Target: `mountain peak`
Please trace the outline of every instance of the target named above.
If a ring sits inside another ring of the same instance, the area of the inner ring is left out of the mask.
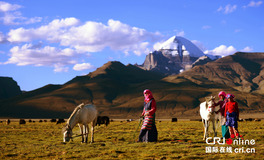
[[[190,41],[185,38],[178,36],[174,36],[169,39],[160,45],[159,50],[156,50],[147,55],[145,60],[143,64],[138,67],[140,67],[146,70],[151,70],[160,72],[167,75],[177,74],[183,71],[188,70],[192,67],[194,62],[201,57],[206,56],[201,50]],[[211,57],[206,60],[208,61],[203,61],[201,58],[199,64],[204,64],[208,62]]]
[[[87,75],[91,77],[91,78],[95,77],[99,75],[106,74],[110,72],[116,71],[120,71],[121,70],[125,67],[126,67],[125,65],[118,61],[110,61],[106,63],[101,67],[97,68],[96,71],[90,73]]]
[[[161,44],[160,49],[161,50],[166,50],[170,51],[169,53],[173,55],[187,56],[188,55],[192,57],[196,57],[198,58],[205,55],[199,48],[190,41],[183,37],[178,36],[174,36],[168,39],[168,40]]]
[[[112,70],[119,69],[125,67],[125,65],[118,61],[108,61],[108,62],[104,64],[101,68],[103,69],[107,69]]]

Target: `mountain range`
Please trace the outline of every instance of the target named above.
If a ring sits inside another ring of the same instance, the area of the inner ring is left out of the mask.
[[[7,98],[0,101],[0,117],[33,118],[67,118],[77,105],[81,103],[92,103],[96,105],[100,115],[106,115],[112,118],[138,118],[143,108],[143,91],[148,88],[152,91],[157,103],[157,118],[185,117],[199,116],[199,104],[205,100],[204,97],[212,95],[217,95],[219,91],[223,90],[236,96],[236,100],[239,104],[239,107],[242,114],[263,113],[264,100],[264,53],[246,53],[238,52],[233,55],[225,57],[199,65],[194,65],[187,70],[178,74],[172,75],[165,74],[159,71],[143,69],[135,65],[125,65],[116,61],[111,61],[100,67],[95,71],[83,76],[78,76],[64,84],[60,85],[47,85],[38,89],[18,95],[12,98]],[[203,58],[197,57],[196,61]]]

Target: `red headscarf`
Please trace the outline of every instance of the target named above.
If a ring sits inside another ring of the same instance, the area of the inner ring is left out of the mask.
[[[152,99],[153,99],[153,97],[151,91],[149,89],[145,89],[147,90],[144,90],[143,94],[144,93],[145,100],[143,101],[148,102]]]

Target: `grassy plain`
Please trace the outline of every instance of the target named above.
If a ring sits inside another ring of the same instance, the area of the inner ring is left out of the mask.
[[[95,139],[95,143],[91,144],[84,144],[80,143],[81,139],[79,136],[69,143],[62,143],[62,129],[65,124],[58,124],[47,122],[26,123],[25,125],[19,125],[18,122],[11,122],[10,126],[0,122],[0,159],[264,159],[264,121],[258,122],[240,122],[239,127],[240,133],[244,135],[244,139],[255,140],[255,145],[218,145],[220,144],[212,145],[207,144],[202,140],[203,132],[202,123],[197,121],[181,121],[177,122],[161,121],[156,123],[158,131],[158,142],[152,143],[136,143],[135,140],[139,133],[139,128],[136,133],[135,131],[138,126],[139,121],[135,121],[131,122],[112,122],[108,127],[102,126],[96,127]],[[244,148],[244,152],[248,148],[254,148],[256,153],[234,153],[234,148]],[[221,147],[232,147],[232,153],[220,153],[220,146]],[[218,153],[206,153],[206,147],[215,147],[219,149]],[[77,134],[79,134],[79,130],[76,126],[73,131]],[[220,131],[220,127],[218,127],[218,135],[221,135]]]

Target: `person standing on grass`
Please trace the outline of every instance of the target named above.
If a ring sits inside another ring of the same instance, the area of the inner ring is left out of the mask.
[[[141,116],[144,117],[143,123],[140,132],[138,142],[156,142],[157,140],[158,133],[156,128],[155,121],[156,103],[155,99],[154,99],[150,90],[148,89],[147,89],[143,91],[145,99],[144,102],[144,108]]]
[[[220,107],[218,111],[216,111],[216,113],[217,115],[220,111],[220,120],[222,133],[222,137],[225,138],[230,138],[230,136],[228,126],[225,125],[225,106],[228,100],[226,98],[226,93],[224,91],[220,91],[218,95],[219,99],[219,101],[214,105],[217,106],[219,105]]]
[[[225,110],[226,124],[229,128],[229,133],[230,131],[231,138],[239,138],[238,125],[237,120],[238,122],[239,117],[239,113],[238,104],[235,100],[234,102],[234,95],[232,94],[227,94],[226,98],[228,99],[228,102],[226,103]]]

